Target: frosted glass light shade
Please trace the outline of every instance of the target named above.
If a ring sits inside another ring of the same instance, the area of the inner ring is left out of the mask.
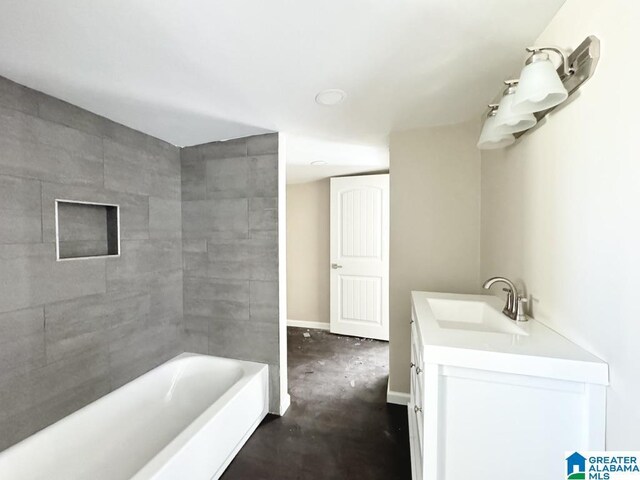
[[[512,106],[516,93],[512,91],[510,93],[506,93],[501,100],[495,118],[495,123],[497,128],[504,133],[514,133],[530,129],[538,122],[533,114],[534,113],[517,113],[513,111]],[[517,87],[512,87],[510,88],[514,89]]]
[[[505,147],[514,143],[516,138],[511,134],[500,131],[496,124],[496,116],[489,116],[486,120],[483,126],[477,145],[478,148],[482,150],[497,149]]]
[[[568,93],[559,76],[553,63],[548,58],[543,60],[538,60],[525,66],[521,73],[518,87],[514,97],[511,109],[516,113],[533,113],[551,108],[563,102],[568,97]]]

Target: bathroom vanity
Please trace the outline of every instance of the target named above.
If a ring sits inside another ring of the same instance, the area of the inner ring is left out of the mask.
[[[565,453],[583,450],[605,450],[605,414],[608,365],[538,321],[515,322],[502,314],[503,301],[496,296],[412,292],[411,341],[411,394],[408,408],[413,479],[425,480],[522,480],[566,478]]]

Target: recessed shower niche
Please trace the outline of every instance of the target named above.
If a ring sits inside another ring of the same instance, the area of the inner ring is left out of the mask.
[[[110,257],[119,256],[120,252],[119,211],[119,205],[55,199],[56,230],[56,250],[57,260],[82,259],[101,257]]]

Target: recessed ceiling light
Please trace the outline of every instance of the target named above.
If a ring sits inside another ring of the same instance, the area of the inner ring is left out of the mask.
[[[319,105],[328,106],[334,106],[339,104],[343,102],[346,98],[347,94],[343,90],[337,89],[328,89],[320,92],[316,95],[315,100]]]
[[[322,160],[316,160],[318,161],[313,161],[309,164],[315,166],[320,166],[327,165],[327,162]]]

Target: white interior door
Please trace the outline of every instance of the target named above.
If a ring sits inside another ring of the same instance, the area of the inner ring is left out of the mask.
[[[330,210],[331,223],[330,308],[330,331],[333,333],[385,340],[389,340],[389,174],[332,178]]]

